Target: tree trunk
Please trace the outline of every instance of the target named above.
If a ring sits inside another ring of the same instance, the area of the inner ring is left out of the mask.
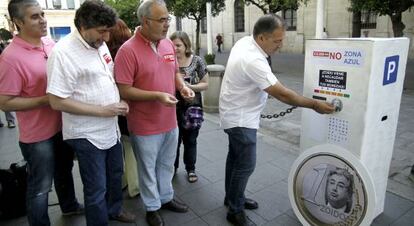
[[[353,11],[352,22],[352,37],[361,37],[361,11],[355,11],[354,13]]]
[[[196,39],[195,54],[198,55],[199,55],[200,47],[200,37],[199,39],[200,33],[200,29],[201,19],[197,19],[196,22]]]
[[[402,13],[400,12],[395,14],[389,15],[391,19],[393,27],[394,38],[395,37],[401,37],[404,35],[403,32],[404,28],[405,30],[405,26],[403,22],[402,21]]]

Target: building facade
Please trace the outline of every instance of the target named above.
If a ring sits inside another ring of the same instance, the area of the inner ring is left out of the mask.
[[[244,6],[242,0],[226,0],[226,9],[217,16],[212,18],[212,41],[219,32],[223,37],[224,41],[223,46],[225,50],[230,50],[234,43],[242,37],[252,34],[254,23],[264,13],[254,5]],[[315,37],[316,11],[316,6],[317,0],[311,0],[305,5],[302,4],[297,10],[288,10],[284,12],[278,12],[286,21],[288,26],[282,52],[303,53],[305,49],[306,40]],[[45,11],[48,22],[48,35],[57,41],[75,28],[73,21],[74,20],[75,10],[86,0],[37,0]],[[325,7],[325,17],[324,26],[328,37],[331,38],[351,37],[352,29],[352,13],[348,11],[349,5],[349,0],[331,0],[324,1]],[[363,37],[393,37],[392,24],[389,16],[378,16],[369,12],[363,12],[362,18],[363,26],[361,33]],[[404,31],[404,36],[410,38],[410,44],[409,57],[414,59],[414,11],[407,10],[403,15],[403,22],[406,27]],[[195,30],[196,22],[186,18],[182,18],[172,21],[169,32],[170,34],[176,30],[182,30],[187,32],[191,39],[192,43],[195,43]],[[11,31],[7,9],[8,0],[2,0],[0,3],[0,28],[5,28]],[[203,21],[201,28],[200,40],[201,48],[206,48],[207,44],[206,30],[207,26],[206,21]]]
[[[39,3],[44,10],[46,18],[48,22],[48,35],[56,41],[68,34],[75,28],[74,22],[75,10],[86,0],[38,0]],[[14,31],[14,28],[10,22],[8,14],[7,6],[9,1],[5,0],[0,2],[0,14],[2,15],[0,18],[0,28],[5,28],[10,31]]]
[[[224,49],[229,50],[237,40],[244,36],[252,34],[254,23],[264,13],[254,5],[244,6],[241,0],[226,0],[226,10],[222,12],[217,16],[212,19],[212,31],[213,41],[218,32],[224,36]],[[311,0],[305,5],[302,4],[297,10],[288,10],[284,12],[278,12],[287,22],[288,26],[282,52],[303,53],[305,49],[306,40],[315,37],[316,15],[316,8],[317,0]],[[352,14],[348,9],[350,6],[349,0],[330,0],[324,2],[325,6],[324,25],[328,38],[339,38],[343,37],[347,38],[351,37],[352,31]],[[362,37],[393,37],[392,23],[388,16],[379,16],[369,12],[362,12]],[[407,10],[403,15],[402,21],[405,25],[404,36],[410,38],[410,48],[409,57],[414,59],[414,11]],[[181,18],[181,24],[176,26],[189,34],[194,44],[195,42],[195,21],[184,18]],[[200,37],[201,48],[206,48],[206,33],[201,32]],[[201,31],[206,31],[206,23],[201,26]]]

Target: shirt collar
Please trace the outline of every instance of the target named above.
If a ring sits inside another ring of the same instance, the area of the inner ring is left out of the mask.
[[[266,58],[270,56],[260,47],[260,46],[256,41],[253,36],[251,36],[252,38],[253,43],[258,49],[261,54],[262,52],[262,55]]]
[[[78,30],[79,29],[75,29],[74,33],[75,37],[79,39],[84,46],[88,49],[95,49],[89,45],[83,38]]]
[[[145,37],[143,36],[141,32],[142,28],[143,27],[139,26],[135,29],[137,30],[136,35],[136,37],[142,40],[146,45],[151,46],[152,42],[155,46],[159,46],[158,45],[160,41],[154,42],[153,42],[149,40]]]
[[[45,48],[47,46],[51,45],[51,41],[48,42],[45,37],[43,37],[41,38],[42,46],[40,47],[34,45],[26,41],[17,35],[16,34],[13,38],[12,42],[13,42],[18,45],[26,49],[30,50],[34,49]]]

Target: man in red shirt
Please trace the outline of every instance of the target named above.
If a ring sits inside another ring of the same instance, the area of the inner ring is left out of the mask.
[[[84,207],[78,203],[75,196],[72,172],[74,152],[62,141],[61,126],[61,113],[51,109],[46,92],[47,79],[46,72],[46,62],[49,54],[54,44],[53,40],[45,37],[47,33],[47,22],[42,9],[36,0],[10,0],[8,7],[9,14],[19,32],[13,39],[10,45],[5,49],[0,58],[0,109],[4,111],[16,111],[19,129],[19,143],[23,157],[27,162],[28,177],[27,208],[27,214],[30,225],[50,225],[48,214],[48,194],[51,189],[53,179],[63,215],[69,215],[83,212]]]
[[[185,85],[182,77],[178,70],[174,47],[171,41],[166,39],[170,18],[165,3],[158,0],[143,1],[138,10],[138,17],[141,23],[135,35],[120,48],[115,59],[115,76],[122,98],[129,101],[130,111],[127,117],[129,131],[135,155],[138,163],[139,181],[141,188],[141,196],[147,212],[146,218],[149,225],[164,225],[163,221],[157,210],[162,208],[177,212],[187,212],[187,206],[173,199],[173,190],[171,182],[173,176],[178,134],[175,106],[177,102],[175,95],[176,90],[180,91],[183,97],[190,99],[194,97],[194,92]]]

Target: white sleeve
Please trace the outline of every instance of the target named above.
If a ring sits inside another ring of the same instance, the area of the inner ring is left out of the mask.
[[[48,60],[47,65],[47,76],[48,80],[47,85],[47,93],[55,95],[62,98],[67,98],[71,96],[76,86],[76,70],[74,70],[75,66],[65,57],[65,53],[54,49]]]
[[[265,58],[261,59],[262,58],[257,58],[247,63],[247,64],[244,70],[246,74],[251,80],[253,82],[262,90],[263,90],[273,85],[278,81],[276,77],[272,72],[270,67]]]

